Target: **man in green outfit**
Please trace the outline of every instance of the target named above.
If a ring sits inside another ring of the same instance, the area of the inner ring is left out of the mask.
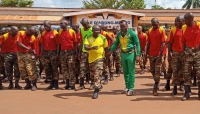
[[[133,30],[129,29],[128,30],[128,26],[127,21],[123,20],[121,20],[119,24],[121,29],[118,33],[116,37],[116,41],[115,42],[112,46],[110,50],[111,51],[107,53],[106,56],[110,56],[111,53],[115,51],[115,50],[118,46],[120,43],[121,54],[121,58],[124,76],[126,88],[122,92],[122,94],[127,94],[127,96],[131,96],[134,94],[133,87],[134,89],[135,75],[135,68],[136,62],[134,61],[139,61],[140,53],[140,44],[138,38],[136,34]],[[136,45],[136,50],[134,45]]]

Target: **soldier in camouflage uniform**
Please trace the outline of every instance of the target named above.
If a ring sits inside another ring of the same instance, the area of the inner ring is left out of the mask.
[[[17,56],[17,45],[16,43],[18,35],[18,28],[16,26],[12,26],[11,28],[11,32],[9,33],[7,33],[2,36],[1,43],[1,47],[4,55],[4,59],[6,71],[6,75],[8,76],[9,84],[8,89],[12,89],[14,87],[13,82],[13,68],[14,70],[15,84],[15,88],[19,89],[23,89],[22,88],[19,84],[20,74],[18,65]]]
[[[37,81],[38,75],[37,77],[36,61],[35,42],[35,38],[34,34],[37,32],[35,27],[31,27],[26,31],[19,32],[19,35],[17,39],[18,48],[18,52],[17,56],[18,58],[18,62],[20,73],[23,76],[25,76],[25,80],[26,86],[25,85],[24,89],[30,89],[30,87],[32,91],[36,91],[37,89]]]

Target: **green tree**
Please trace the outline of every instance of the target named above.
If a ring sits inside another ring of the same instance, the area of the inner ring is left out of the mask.
[[[0,2],[0,6],[3,7],[32,7],[32,6],[34,2],[33,0],[1,0]]]
[[[186,3],[181,7],[184,9],[198,8],[200,7],[200,0],[187,0]]]
[[[144,4],[144,0],[83,0],[84,9],[85,8],[104,8],[119,9],[119,8],[126,9],[143,9],[147,6]]]
[[[165,8],[169,10],[172,8],[168,7],[169,8]]]
[[[151,7],[153,8],[151,9],[165,9],[159,5],[155,5]]]

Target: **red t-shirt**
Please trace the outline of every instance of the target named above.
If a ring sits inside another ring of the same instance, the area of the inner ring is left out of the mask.
[[[179,27],[176,27],[172,28],[170,32],[170,36],[169,43],[173,44],[172,45],[172,50],[178,52],[182,52],[183,50],[181,38],[182,36],[182,29],[177,28]]]
[[[112,40],[111,42],[110,37],[111,37],[113,36],[109,36],[108,32],[104,31],[101,31],[101,33],[105,38],[106,36],[106,38],[108,42],[108,46],[111,46]]]
[[[77,43],[77,38],[76,33],[73,29],[69,29],[65,31],[62,30],[61,29],[59,33],[60,37],[60,41],[59,39],[61,46],[61,50],[75,50],[75,45],[73,44]]]
[[[147,37],[146,33],[140,32],[142,33],[138,34],[138,37],[140,42],[140,46],[142,50],[144,50],[147,42]]]
[[[26,46],[27,47],[34,50],[36,49],[35,46],[35,36],[31,35],[33,36],[28,36],[27,37],[26,32],[22,31],[23,32],[20,32],[19,36],[18,34],[17,42],[19,42]],[[28,52],[28,50],[19,46],[17,46],[18,48],[18,52]]]
[[[39,55],[40,53],[40,39],[39,38],[35,38],[35,47],[36,55]]]
[[[16,43],[17,39],[17,35],[18,36],[17,34],[14,38],[11,37],[9,33],[4,34],[1,38],[1,44],[2,48],[1,52],[3,53],[10,52],[17,52],[17,41]]]
[[[200,43],[200,22],[195,22],[194,26],[192,27],[186,26],[188,25],[183,25],[182,27],[183,33],[182,38],[182,42],[185,42],[186,46],[189,47],[193,48],[194,46],[194,48],[198,46]]]
[[[76,33],[77,41],[78,44],[82,43],[81,42],[81,32],[77,32],[79,33]]]
[[[59,35],[57,31],[55,30],[53,30],[49,32],[48,31],[44,31],[41,36],[41,44],[45,45],[44,46],[44,50],[57,50],[57,46],[59,45]]]
[[[157,56],[159,55],[161,50],[162,44],[163,43],[165,42],[165,32],[164,28],[160,27],[159,27],[155,30],[152,29],[154,28],[150,28],[148,34],[148,41],[150,44],[149,55],[152,56]]]

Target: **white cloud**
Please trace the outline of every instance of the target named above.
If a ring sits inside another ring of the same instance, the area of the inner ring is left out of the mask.
[[[79,8],[83,7],[82,0],[34,0],[34,7],[51,7],[66,8]],[[161,6],[165,8],[168,8],[169,7],[173,9],[181,9],[183,4],[184,4],[186,0],[156,0],[157,1],[156,4]],[[151,6],[155,5],[155,0],[149,0],[145,0],[145,2],[147,5],[146,9],[151,9]]]

